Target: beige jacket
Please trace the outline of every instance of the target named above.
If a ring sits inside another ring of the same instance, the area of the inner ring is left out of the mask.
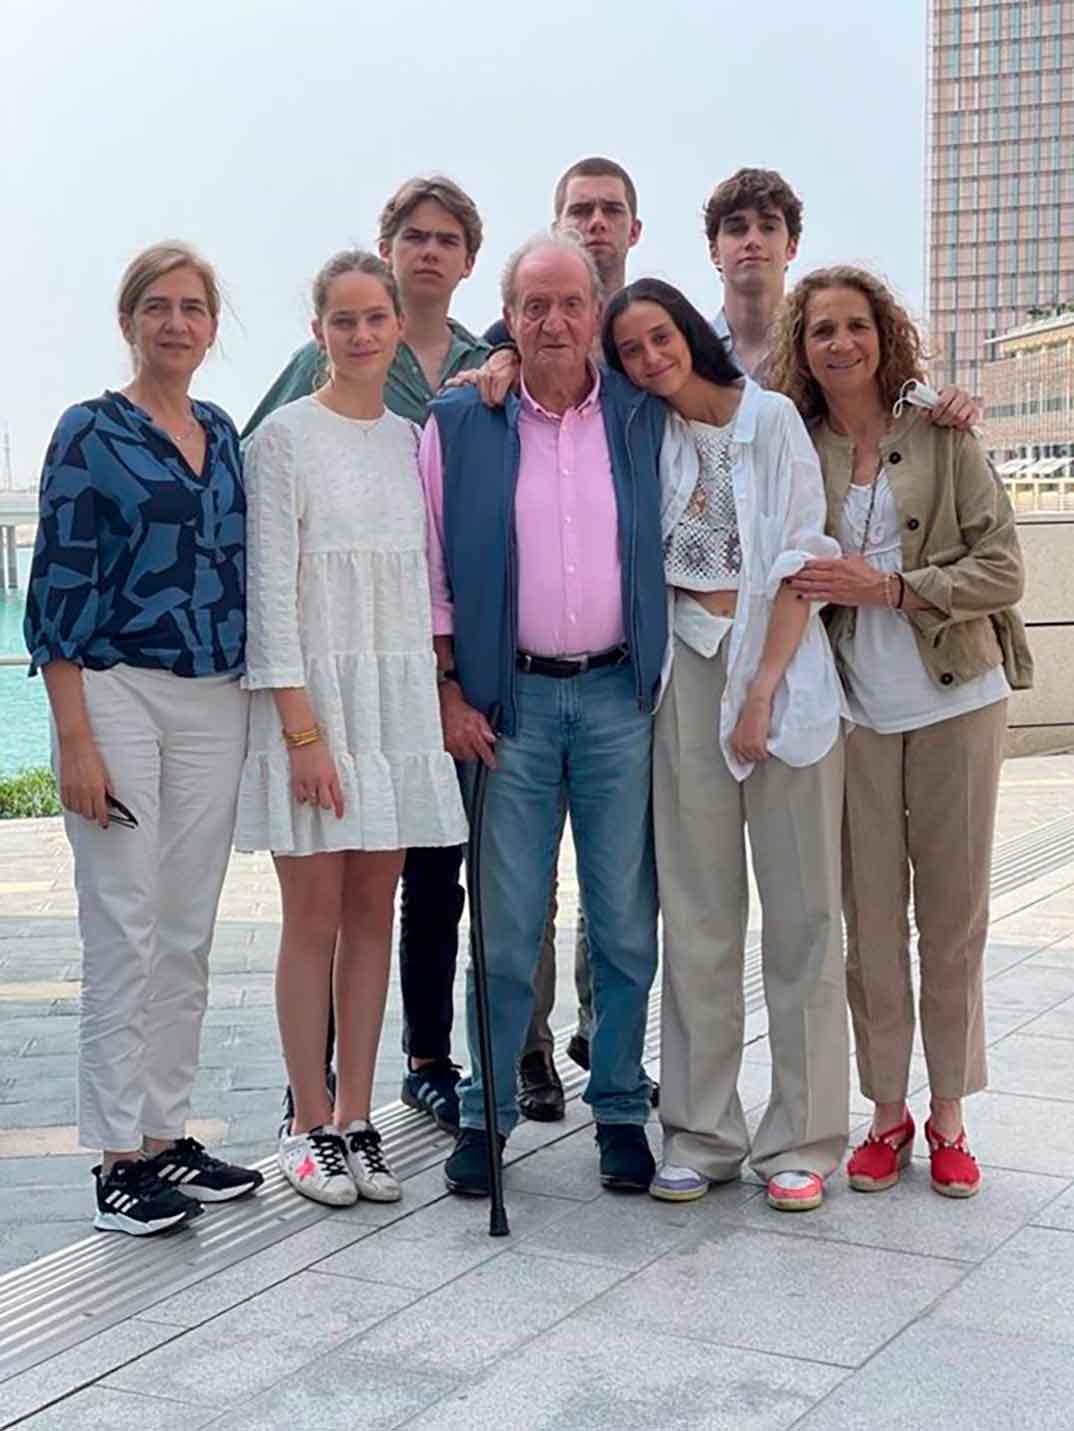
[[[973,435],[933,425],[919,409],[907,409],[881,443],[881,455],[900,518],[904,583],[934,609],[906,612],[914,627],[920,653],[934,681],[946,687],[966,682],[1002,662],[1013,690],[1032,686],[1033,664],[1023,624],[1015,608],[1023,593],[1024,570],[1013,510],[1003,486]],[[821,421],[811,433],[820,457],[827,498],[827,531],[836,536],[852,473],[853,443]],[[830,608],[829,633],[836,652],[843,637],[852,634],[857,613],[853,607]]]

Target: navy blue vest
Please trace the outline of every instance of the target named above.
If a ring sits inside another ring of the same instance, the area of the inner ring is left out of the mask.
[[[494,704],[501,707],[500,731],[509,737],[517,731],[516,677],[518,566],[515,532],[515,495],[520,464],[519,399],[511,394],[503,408],[488,409],[471,387],[451,391],[433,401],[430,411],[438,426],[443,456],[443,535],[445,560],[454,606],[454,661],[468,703],[487,713]],[[658,462],[666,415],[665,404],[633,387],[622,375],[605,370],[601,373],[601,403],[617,503],[624,625],[635,675],[637,699],[644,710],[653,709],[666,645],[666,607],[661,533]]]

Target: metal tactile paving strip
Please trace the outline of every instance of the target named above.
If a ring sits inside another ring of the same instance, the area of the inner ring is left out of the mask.
[[[188,1285],[203,1280],[333,1213],[293,1194],[270,1156],[257,1165],[265,1174],[266,1184],[253,1200],[215,1207],[184,1234],[147,1243],[97,1233],[0,1277],[0,1376],[4,1379],[120,1321]],[[996,845],[992,874],[992,896],[996,898],[1074,861],[1074,815],[1064,815]],[[444,1159],[451,1141],[427,1119],[396,1101],[377,1110],[374,1116],[394,1170],[406,1179]],[[764,1006],[759,938],[747,946],[744,975],[745,1006],[747,1015]],[[660,994],[658,986],[651,995],[645,1045],[646,1058],[653,1061],[659,1054]],[[561,1055],[557,1061],[567,1099],[579,1097],[588,1075]],[[566,1045],[567,1031],[557,1035],[557,1046]]]

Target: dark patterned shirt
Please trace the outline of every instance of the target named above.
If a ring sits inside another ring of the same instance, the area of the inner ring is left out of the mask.
[[[24,629],[32,673],[53,659],[65,659],[94,670],[121,663],[165,670],[190,677],[242,671],[245,635],[245,507],[237,434],[231,419],[215,405],[193,400],[193,410],[208,434],[203,474],[197,477],[168,435],[141,409],[116,392],[68,408],[60,419],[46,455],[40,490],[40,520],[29,583]]]

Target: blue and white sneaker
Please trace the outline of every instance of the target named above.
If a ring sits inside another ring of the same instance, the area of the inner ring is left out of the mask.
[[[695,1200],[704,1196],[708,1191],[710,1184],[708,1179],[694,1169],[664,1163],[659,1167],[649,1186],[649,1194],[656,1199],[677,1202]]]
[[[446,1057],[407,1071],[404,1077],[400,1097],[404,1104],[431,1117],[441,1130],[453,1136],[459,1133],[460,1108],[457,1087],[461,1073],[461,1069]]]

